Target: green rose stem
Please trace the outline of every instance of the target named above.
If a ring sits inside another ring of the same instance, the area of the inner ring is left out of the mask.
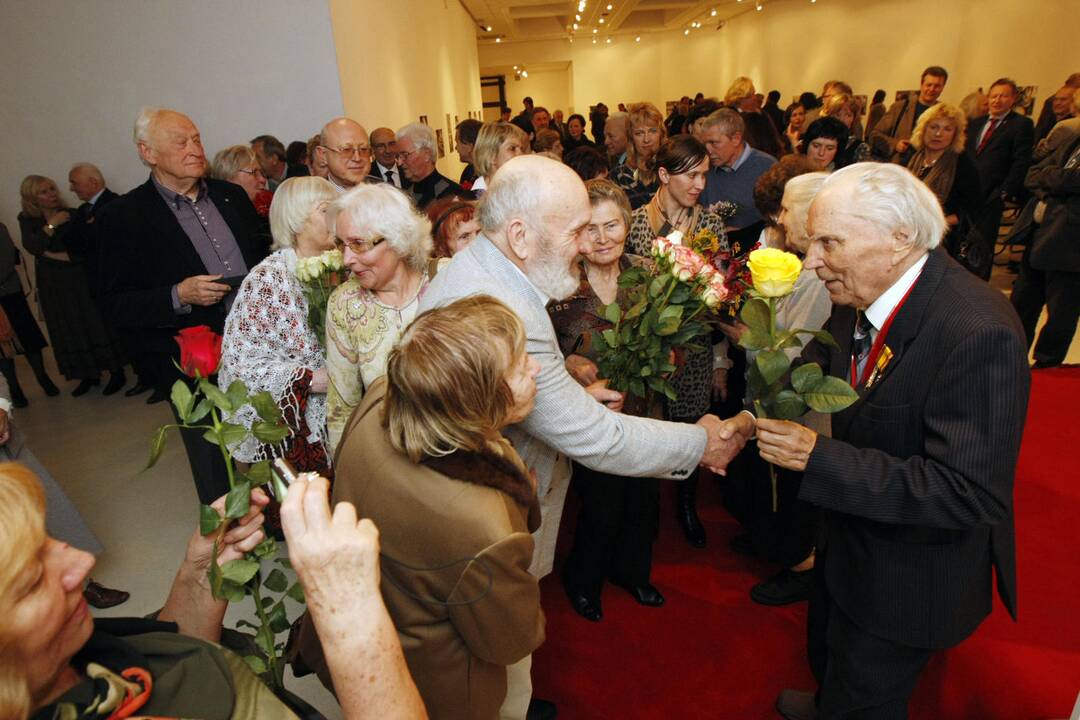
[[[251,589],[252,595],[260,625],[264,628],[270,628],[271,625],[270,620],[263,605],[260,585],[261,581],[261,572],[257,572],[249,586]],[[279,664],[279,659],[276,652],[268,652],[266,656],[270,672],[277,687],[284,688],[283,675],[283,669]]]
[[[776,339],[776,297],[768,297],[767,302],[769,309],[770,326],[769,329],[769,350],[774,351],[779,349]],[[772,513],[778,513],[778,491],[777,474],[775,466],[771,463],[767,463],[769,470],[771,486]],[[755,400],[754,404],[759,417],[767,419],[768,417],[760,400]]]

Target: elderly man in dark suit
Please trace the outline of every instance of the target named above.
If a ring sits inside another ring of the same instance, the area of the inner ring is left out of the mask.
[[[1031,161],[1034,138],[1034,126],[1031,119],[1012,111],[1020,92],[1015,82],[1007,78],[1001,78],[992,84],[988,93],[989,115],[972,121],[967,130],[967,153],[977,167],[986,202],[979,226],[982,243],[974,258],[969,256],[968,263],[974,273],[988,280],[992,269],[993,250],[1006,200],[1019,200],[1025,196],[1024,178]]]
[[[1030,385],[1023,330],[1004,296],[968,273],[938,246],[946,228],[942,211],[933,194],[902,167],[863,162],[830,175],[810,209],[811,246],[804,261],[825,283],[835,307],[826,327],[839,342],[835,349],[813,342],[802,357],[819,362],[828,373],[851,381],[860,397],[851,407],[833,416],[831,438],[791,421],[757,420],[761,457],[783,468],[804,472],[799,498],[825,509],[825,530],[816,548],[817,586],[809,611],[809,658],[820,687],[817,694],[783,691],[776,707],[787,718],[907,718],[907,701],[923,668],[937,650],[955,645],[971,634],[991,611],[994,570],[999,594],[1013,617],[1016,611],[1013,486]]]
[[[1015,224],[1013,236],[1030,235],[1019,273],[1013,287],[1012,302],[1022,321],[1029,346],[1035,341],[1035,330],[1043,305],[1047,307],[1047,322],[1040,333],[1034,351],[1035,368],[1054,367],[1064,361],[1080,317],[1080,134],[1074,132],[1070,139],[1028,171],[1025,184],[1034,196]]]
[[[136,119],[134,137],[141,161],[152,169],[148,181],[108,205],[101,219],[102,232],[110,241],[102,246],[102,279],[104,300],[116,324],[135,333],[154,371],[155,392],[166,395],[173,382],[181,376],[172,363],[180,356],[174,338],[180,328],[206,325],[221,334],[234,289],[247,272],[267,254],[267,239],[260,234],[260,219],[243,189],[231,183],[204,178],[206,160],[197,126],[184,114],[168,109],[143,108]],[[208,504],[229,490],[224,465],[217,448],[203,440],[198,432],[182,433],[201,502]]]

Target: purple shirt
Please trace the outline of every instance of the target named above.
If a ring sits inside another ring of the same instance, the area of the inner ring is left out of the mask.
[[[248,269],[236,240],[225,220],[209,196],[206,181],[200,179],[198,193],[195,201],[164,186],[151,174],[153,183],[196,250],[209,275],[221,275],[227,278],[246,274]],[[172,287],[173,308],[179,314],[185,314],[191,311],[191,306],[180,303],[177,286]],[[235,295],[226,295],[226,311],[231,304]]]

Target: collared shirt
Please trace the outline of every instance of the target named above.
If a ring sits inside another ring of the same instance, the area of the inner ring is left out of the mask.
[[[891,314],[917,280],[930,254],[926,253],[918,260],[865,310],[865,315],[872,325],[871,332],[871,341],[875,340],[878,332]]]
[[[522,269],[517,266],[512,260],[510,263],[513,267],[536,293],[544,306],[546,307],[551,300],[551,298],[549,297],[536,286]]]
[[[997,117],[989,116],[988,119],[980,133],[976,143],[976,148],[980,145],[989,131],[992,123],[996,122],[999,126],[1003,120],[1009,115],[1011,111],[1009,111]]]
[[[103,188],[90,198],[87,202],[92,208],[96,204],[105,190],[104,186]]]
[[[332,174],[333,173],[328,173],[327,178],[326,178],[338,193],[342,194],[348,191],[352,187],[346,187],[338,183]]]
[[[749,144],[744,143],[744,148],[734,163],[720,167],[723,172],[735,172],[740,168],[750,155],[752,149]]]
[[[388,172],[393,172],[393,179],[392,184],[396,187],[401,188],[402,186],[401,169],[397,166],[387,167],[376,161],[376,165],[378,169],[380,176],[385,179]]]
[[[167,188],[151,175],[154,185],[193,246],[205,266],[207,274],[231,277],[247,274],[248,269],[236,239],[221,213],[208,195],[208,188],[204,179],[199,181],[198,192],[195,200]],[[180,303],[177,286],[172,288],[173,308],[179,314],[190,312],[191,306]],[[234,296],[229,294],[226,299],[226,310],[231,303]]]

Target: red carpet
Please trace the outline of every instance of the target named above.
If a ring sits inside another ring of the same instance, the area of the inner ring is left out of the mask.
[[[748,597],[749,588],[775,568],[731,553],[726,545],[738,526],[720,505],[716,483],[702,481],[699,507],[709,535],[709,548],[695,551],[684,542],[665,499],[654,560],[653,581],[667,597],[661,609],[641,608],[621,588],[604,587],[602,623],[589,623],[572,612],[556,573],[542,581],[543,605],[547,614],[547,641],[533,659],[534,695],[557,702],[560,717],[568,720],[618,718],[778,718],[772,706],[777,692],[786,687],[810,690],[814,684],[805,659],[805,603],[775,609],[756,605]],[[1076,460],[1080,436],[1080,368],[1035,371],[1015,494],[1018,565],[1019,622],[1014,624],[1000,603],[974,635],[958,647],[938,655],[926,670],[911,705],[912,719],[1030,720],[1068,717],[1080,687],[1080,570],[1080,475]],[[562,525],[569,531],[575,520],[569,509]],[[563,534],[559,552],[565,553],[568,532]]]

